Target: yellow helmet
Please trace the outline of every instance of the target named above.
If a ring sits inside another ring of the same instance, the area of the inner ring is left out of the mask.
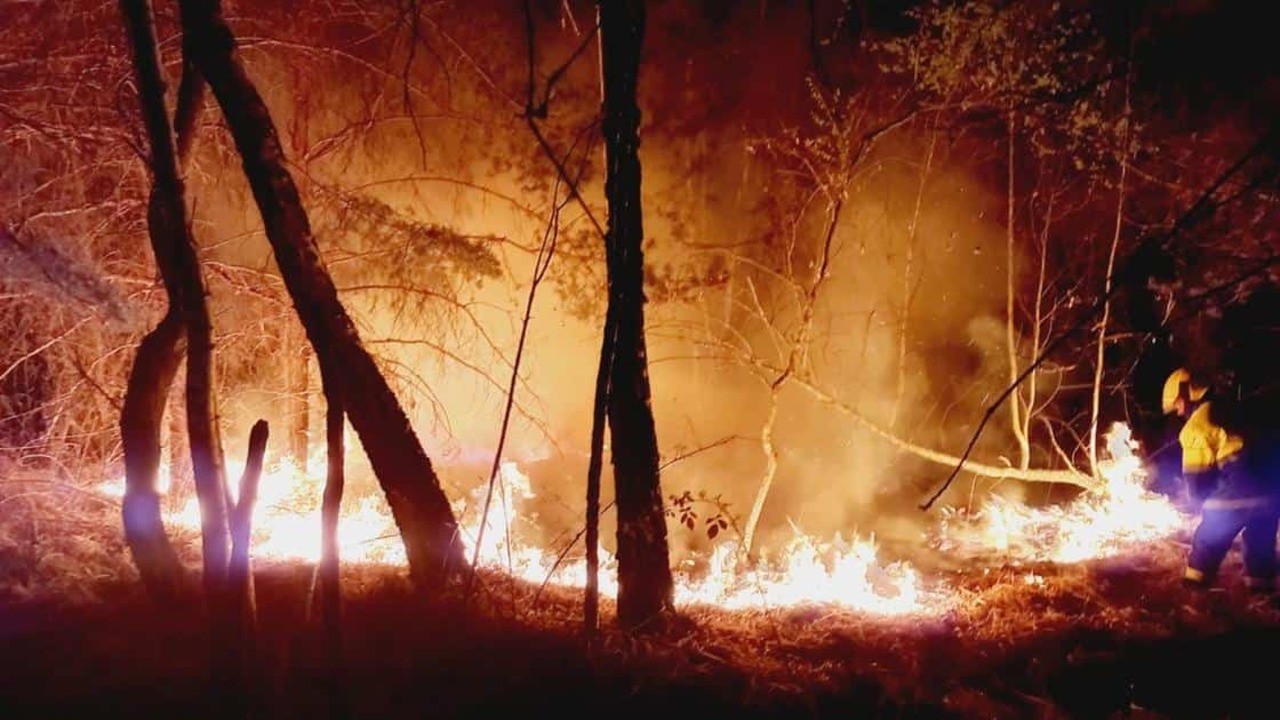
[[[1180,395],[1183,384],[1187,384],[1187,396],[1190,401],[1197,402],[1203,399],[1207,392],[1207,387],[1193,383],[1191,373],[1184,368],[1178,368],[1171,373],[1165,382],[1162,393],[1162,411],[1166,414],[1174,413],[1176,401]]]

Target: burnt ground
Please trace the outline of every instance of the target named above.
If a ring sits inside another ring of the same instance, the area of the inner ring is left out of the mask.
[[[260,629],[254,679],[254,706],[260,718],[357,718],[443,718],[588,714],[659,717],[675,713],[706,717],[1145,718],[1274,717],[1274,660],[1280,637],[1280,613],[1239,591],[1238,556],[1233,554],[1218,592],[1192,592],[1178,583],[1184,546],[1171,539],[1111,560],[1060,567],[971,566],[942,578],[954,587],[961,604],[942,616],[889,620],[822,606],[760,613],[686,607],[673,627],[660,634],[629,639],[607,629],[590,650],[578,639],[579,593],[517,585],[490,574],[468,603],[425,604],[412,598],[400,569],[348,568],[344,571],[344,647],[338,683],[328,683],[319,629],[308,613],[309,567],[259,564],[256,577]],[[208,691],[205,626],[191,607],[161,608],[142,595],[120,550],[77,558],[46,543],[45,556],[59,559],[52,568],[29,565],[13,544],[0,544],[5,587],[0,606],[0,718],[219,717],[219,694]],[[1043,580],[1028,584],[1029,569]]]

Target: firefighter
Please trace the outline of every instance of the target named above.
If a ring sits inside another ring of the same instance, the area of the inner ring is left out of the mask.
[[[1274,493],[1249,467],[1244,439],[1215,422],[1207,385],[1196,381],[1186,369],[1180,367],[1167,378],[1162,393],[1162,408],[1165,414],[1175,414],[1186,419],[1178,437],[1182,452],[1182,472],[1190,496],[1200,511],[1200,519],[1193,535],[1184,575],[1185,582],[1198,587],[1211,587],[1222,563],[1237,536],[1243,533],[1243,554],[1246,587],[1253,592],[1270,593],[1274,591],[1276,570],[1276,537],[1280,516],[1280,503]]]

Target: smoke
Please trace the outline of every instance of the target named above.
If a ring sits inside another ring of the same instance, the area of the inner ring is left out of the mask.
[[[949,470],[920,460],[866,428],[865,421],[920,447],[957,452],[989,398],[1008,380],[1004,331],[1005,263],[999,201],[956,158],[942,156],[924,168],[927,134],[912,124],[885,138],[852,176],[833,237],[828,272],[812,296],[812,333],[793,347],[819,260],[829,205],[758,141],[786,137],[789,128],[815,138],[832,129],[811,124],[800,16],[787,16],[762,36],[759,21],[724,26],[720,43],[671,34],[667,21],[653,21],[643,78],[642,164],[650,300],[646,309],[653,405],[662,457],[664,494],[695,493],[700,519],[725,514],[742,530],[765,473],[767,456],[761,438],[779,368],[799,362],[779,391],[772,440],[778,468],[760,518],[758,541],[767,546],[787,540],[795,529],[821,536],[874,533],[908,542],[918,536],[922,515],[913,507]],[[337,187],[383,204],[411,222],[439,224],[462,237],[482,239],[502,264],[503,276],[465,283],[431,265],[395,277],[401,290],[342,292],[369,348],[381,359],[452,497],[468,496],[486,481],[497,445],[536,259],[553,208],[567,200],[535,139],[476,73],[451,75],[447,98],[409,124],[398,109],[374,120],[344,149],[294,167],[328,262],[344,288],[363,283],[387,261],[326,210],[319,187]],[[558,253],[531,309],[503,456],[530,472],[549,539],[580,525],[604,297],[602,248],[584,208],[571,201],[559,216]],[[265,273],[264,284],[284,300],[250,200],[223,138],[198,159],[197,218],[217,262]],[[301,79],[282,69],[288,58],[252,57],[288,147],[302,150],[339,133],[389,89],[354,73],[300,106]],[[228,392],[224,421],[239,428],[264,415],[286,428],[279,367],[241,373],[240,384],[266,390]],[[598,79],[579,67],[557,97],[567,126],[585,126],[598,101]],[[248,345],[273,354],[284,349],[276,323],[294,323],[284,302]],[[579,187],[597,222],[606,221],[600,171],[592,169]],[[581,39],[565,29],[540,36],[545,57],[564,57]],[[245,315],[225,301],[230,288],[218,285],[214,305],[223,329],[244,328]],[[671,547],[696,550],[709,544],[701,521],[692,531],[672,523]],[[309,428],[315,445],[321,437],[323,404],[313,370]],[[979,449],[1009,452],[1008,429],[996,426]],[[753,34],[754,48],[789,48],[786,55],[742,51],[742,33]],[[510,63],[491,38],[475,46]],[[598,165],[598,148],[573,160]],[[552,134],[564,151],[574,133]],[[353,447],[351,464],[362,474],[360,454]],[[604,502],[612,498],[607,461]],[[430,300],[410,303],[406,289]]]
[[[962,167],[933,167],[921,188],[919,168],[906,161],[920,152],[919,138],[906,135],[868,163],[875,169],[850,194],[837,229],[829,275],[817,290],[812,339],[803,347],[813,374],[782,385],[772,439],[779,467],[761,516],[761,539],[766,545],[786,541],[796,529],[821,536],[872,532],[881,537],[917,538],[926,518],[914,507],[950,470],[944,466],[924,463],[869,430],[848,411],[912,444],[958,454],[986,405],[1009,379],[1004,317],[1005,269],[1002,228],[988,220],[997,204]],[[733,330],[750,338],[729,357],[689,359],[698,341],[651,334],[655,410],[664,447],[699,446],[716,438],[737,437],[733,443],[677,463],[664,474],[664,486],[676,492],[691,487],[722,495],[741,518],[746,517],[765,472],[766,454],[760,438],[770,405],[769,385],[780,373],[753,374],[753,361],[788,362],[776,346],[798,322],[785,300],[798,289],[783,281],[771,293],[759,275],[750,293],[727,286],[688,306],[652,307],[650,327],[702,328],[731,293],[741,305],[749,293],[781,300],[767,313],[771,323],[743,322]],[[769,218],[742,210],[728,210],[705,223],[720,230],[712,241],[731,248]],[[978,450],[1011,450],[1011,441],[1000,415]],[[798,241],[815,245],[821,242],[822,223],[808,222]],[[800,289],[809,286],[811,267],[797,273]],[[806,385],[835,400],[839,407],[815,395]],[[650,177],[660,174],[652,161],[645,168]]]

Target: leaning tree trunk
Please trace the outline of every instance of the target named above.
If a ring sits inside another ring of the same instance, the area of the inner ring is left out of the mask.
[[[603,82],[603,129],[607,162],[606,187],[609,220],[606,241],[609,288],[609,303],[617,321],[608,409],[617,512],[618,618],[621,627],[635,629],[660,621],[673,605],[673,586],[659,473],[659,458],[650,394],[644,329],[641,189],[641,169],[638,155],[640,112],[635,98],[645,23],[644,0],[611,0],[598,3]]]
[[[294,181],[285,167],[284,153],[269,111],[236,54],[236,41],[221,12],[218,0],[181,0],[182,26],[196,48],[196,61],[218,101],[234,139],[285,284],[320,363],[343,370],[335,374],[343,405],[380,481],[405,544],[412,578],[421,590],[439,588],[448,577],[465,563],[456,521],[431,462],[421,446],[397,397],[361,342],[355,326],[339,300],[335,286],[323,262]]]
[[[152,152],[152,171],[156,179],[148,205],[148,232],[153,252],[166,292],[168,307],[162,320],[139,344],[127,384],[120,420],[126,479],[123,512],[125,536],[144,585],[155,599],[168,601],[184,590],[186,582],[184,570],[165,533],[157,487],[161,452],[161,430],[166,405],[183,353],[185,331],[182,269],[176,257],[186,231],[181,219],[165,209],[166,194],[182,198],[181,176],[193,142],[195,126],[203,100],[204,83],[192,64],[184,64],[175,118],[178,145],[174,148],[167,114],[150,11],[148,3],[122,3],[135,53],[135,64],[149,137],[161,150]],[[173,164],[172,172],[157,167],[161,164]]]
[[[206,302],[206,289],[200,268],[185,199],[185,185],[179,169],[178,149],[164,102],[164,91],[153,18],[149,0],[120,0],[133,49],[140,103],[148,140],[153,185],[148,220],[153,237],[157,232],[169,242],[156,242],[159,265],[172,270],[165,278],[170,297],[180,301],[181,319],[188,336],[186,379],[187,423],[193,470],[201,513],[204,590],[211,624],[209,635],[213,664],[215,698],[229,703],[225,708],[238,714],[244,706],[235,700],[242,697],[240,652],[243,646],[228,580],[230,545],[226,484],[213,393],[213,346],[211,321]],[[153,456],[158,464],[159,419],[164,405],[153,397],[141,407],[149,413],[144,428],[151,434],[145,440],[154,442]],[[168,371],[176,370],[176,362],[159,368]],[[161,357],[168,363],[171,354]],[[154,469],[149,480],[154,483]]]

